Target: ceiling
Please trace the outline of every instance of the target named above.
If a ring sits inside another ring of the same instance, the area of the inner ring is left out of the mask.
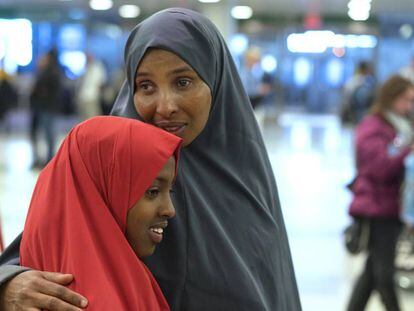
[[[299,16],[304,15],[310,10],[314,11],[323,15],[346,16],[347,12],[347,0],[244,0],[240,1],[234,0],[223,0],[218,4],[203,4],[195,0],[114,0],[114,8],[108,12],[103,12],[100,14],[113,14],[117,12],[117,7],[123,4],[136,4],[140,6],[142,12],[147,15],[164,8],[176,6],[183,6],[199,10],[204,6],[211,5],[248,5],[252,7],[255,15],[274,16]],[[54,10],[59,9],[66,10],[70,8],[76,8],[88,10],[88,0],[0,0],[0,10],[7,11],[7,10],[28,12],[42,10]],[[414,0],[372,0],[372,5],[371,14],[374,16],[380,14],[392,14],[413,15],[414,11]]]

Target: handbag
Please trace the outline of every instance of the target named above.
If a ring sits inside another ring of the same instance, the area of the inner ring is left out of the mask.
[[[352,223],[345,228],[344,232],[345,246],[349,253],[353,255],[356,255],[366,250],[367,250],[369,241],[370,231],[370,223],[368,219],[355,218]]]

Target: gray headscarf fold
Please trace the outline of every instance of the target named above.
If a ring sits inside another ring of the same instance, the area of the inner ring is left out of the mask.
[[[155,13],[134,28],[126,44],[125,55],[127,78],[117,98],[112,114],[126,117],[139,118],[134,106],[133,99],[135,72],[146,51],[151,48],[161,48],[175,53],[194,69],[210,88],[212,95],[212,106],[208,122],[202,133],[187,147],[182,150],[179,174],[176,181],[174,199],[177,215],[167,230],[165,238],[155,253],[146,262],[154,274],[173,310],[201,310],[292,311],[301,310],[288,242],[271,165],[247,96],[243,88],[232,58],[223,39],[214,25],[205,17],[189,9],[173,8]]]

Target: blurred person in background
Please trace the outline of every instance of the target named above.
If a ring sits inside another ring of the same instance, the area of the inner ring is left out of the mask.
[[[4,121],[5,118],[10,109],[17,107],[18,101],[18,93],[16,89],[13,84],[12,77],[6,73],[3,69],[0,69],[0,122]]]
[[[102,88],[101,103],[102,115],[109,115],[112,109],[118,93],[122,86],[123,82],[125,79],[125,73],[123,69],[115,70],[111,76]]]
[[[349,212],[352,217],[368,219],[370,224],[370,238],[368,248],[368,255],[364,270],[354,285],[347,311],[360,311],[364,310],[371,295],[374,290],[378,292],[387,311],[396,311],[400,310],[399,304],[394,286],[394,264],[396,244],[402,225],[400,219],[400,190],[404,174],[404,160],[413,148],[413,130],[410,116],[414,107],[414,85],[408,80],[400,76],[391,76],[379,90],[377,98],[369,113],[356,128],[356,156],[357,176],[352,186],[353,196]]]
[[[84,74],[80,78],[76,90],[76,104],[78,115],[81,120],[85,120],[94,116],[101,115],[102,113],[101,103],[102,89],[106,82],[107,78],[106,70],[102,62],[95,58],[92,54],[88,53],[87,58],[86,66]]]
[[[376,80],[374,76],[372,65],[365,61],[361,61],[358,65],[355,74],[345,83],[343,94],[343,103],[341,109],[341,118],[343,123],[349,123],[353,125],[358,124],[368,112],[373,103],[376,89]]]
[[[265,94],[269,92],[267,85],[263,85],[263,79],[264,73],[262,69],[260,64],[261,56],[261,52],[259,48],[254,46],[250,46],[247,50],[245,54],[244,61],[244,66],[240,70],[240,75],[244,88],[245,88],[251,103],[254,109],[260,105]]]
[[[127,75],[111,114],[142,120],[183,138],[183,148],[180,154],[180,168],[174,187],[173,203],[177,211],[176,217],[170,222],[168,236],[153,255],[145,261],[159,284],[172,310],[192,310],[196,311],[229,310],[247,311],[256,310],[301,311],[301,306],[286,231],[273,172],[261,134],[232,57],[223,38],[214,24],[202,14],[183,8],[172,8],[155,13],[136,26],[128,38],[124,54]],[[79,295],[64,286],[72,281],[71,277],[56,274],[52,276],[40,271],[26,271],[14,265],[19,259],[18,247],[20,242],[18,237],[1,257],[0,278],[0,309],[7,311],[17,306],[33,308],[44,302],[53,302],[51,310],[78,310],[75,305],[81,307]]]
[[[272,84],[273,80],[270,74],[265,73],[261,66],[261,52],[260,48],[251,45],[247,50],[245,54],[243,66],[240,69],[240,76],[244,87],[246,91],[260,128],[263,129],[264,124],[265,112],[263,106],[266,98],[271,92],[273,88]]]
[[[53,49],[39,59],[38,64],[37,72],[32,90],[30,96],[31,121],[30,128],[30,134],[33,158],[32,168],[42,168],[54,155],[57,136],[55,123],[57,115],[60,111],[62,99],[63,81],[63,72],[59,63],[57,50]],[[44,132],[47,146],[47,152],[46,159],[42,160],[39,154],[39,131]]]

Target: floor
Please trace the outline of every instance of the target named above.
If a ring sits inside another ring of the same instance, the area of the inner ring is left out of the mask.
[[[277,115],[276,119],[267,121],[263,127],[263,132],[279,189],[279,193],[289,237],[303,307],[303,311],[331,311],[344,310],[353,280],[358,275],[364,261],[364,255],[350,257],[343,248],[342,232],[349,220],[347,209],[350,199],[350,194],[344,186],[352,179],[354,172],[352,141],[352,129],[342,128],[337,118],[331,115],[307,115],[302,113],[286,112]],[[22,125],[28,120],[23,112],[11,117],[8,133],[0,126],[0,208],[4,239],[7,246],[22,229],[27,208],[38,172],[30,170],[31,159],[29,142]],[[414,289],[399,289],[403,310],[414,310]],[[369,303],[368,311],[379,311],[383,310],[376,295]],[[73,121],[63,120],[62,132],[69,128]],[[407,286],[407,278],[398,278],[402,285]]]

